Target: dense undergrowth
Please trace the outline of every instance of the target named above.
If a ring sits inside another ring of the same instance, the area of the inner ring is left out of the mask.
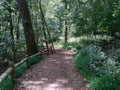
[[[87,47],[80,49],[82,50],[79,50],[76,56],[75,64],[77,68],[83,76],[85,76],[90,84],[91,88],[94,90],[120,90],[120,59],[119,61],[120,53],[120,49],[115,50],[103,51],[102,48],[96,45],[90,45],[86,46]]]
[[[10,78],[10,74],[0,85],[0,90],[12,90],[14,87],[15,83],[11,77]],[[17,78],[21,76],[25,71],[27,68],[27,63],[26,62],[24,63],[18,67],[16,69],[16,76]],[[30,59],[30,65],[31,65],[35,64],[41,60],[42,60],[42,56],[38,56],[40,55],[36,56]]]

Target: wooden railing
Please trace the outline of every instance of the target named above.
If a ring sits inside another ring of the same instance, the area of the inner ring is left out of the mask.
[[[38,55],[41,55],[42,53],[43,52],[38,52],[40,53],[37,53],[31,56],[29,56],[25,58],[19,62],[15,64],[12,62],[10,62],[10,66],[0,77],[0,85],[8,75],[12,75],[10,76],[15,80],[16,79],[15,74],[16,68],[23,64],[25,62],[26,62],[28,67],[30,67],[30,61],[29,60],[34,57]]]

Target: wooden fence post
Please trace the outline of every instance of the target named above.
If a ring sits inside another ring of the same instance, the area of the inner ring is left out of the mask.
[[[30,60],[29,56],[27,56],[27,60],[26,61],[28,69],[30,67],[30,63],[29,58]]]
[[[10,74],[14,83],[16,81],[16,77],[15,70],[14,62],[10,61],[9,64],[9,65],[12,69],[11,74]]]

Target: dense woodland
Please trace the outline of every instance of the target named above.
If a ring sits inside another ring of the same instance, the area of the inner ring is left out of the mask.
[[[0,3],[0,75],[9,67],[9,61],[16,63],[27,56],[30,56],[38,52],[43,50],[44,47],[48,47],[50,43],[56,48],[63,48],[73,50],[76,52],[76,56],[75,61],[76,69],[85,77],[86,77],[90,85],[93,90],[120,90],[120,1],[118,0],[1,0]]]

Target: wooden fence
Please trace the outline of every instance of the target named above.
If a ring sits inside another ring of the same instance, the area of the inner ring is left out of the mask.
[[[14,79],[12,80],[16,80],[15,72],[17,67],[18,67],[24,63],[25,61],[27,64],[28,69],[30,66],[30,61],[29,60],[34,57],[38,55],[41,55],[42,53],[43,52],[38,52],[40,53],[37,53],[31,56],[29,56],[25,58],[19,62],[15,64],[12,62],[10,62],[10,66],[0,77],[0,85],[8,75],[12,75],[10,76]]]

